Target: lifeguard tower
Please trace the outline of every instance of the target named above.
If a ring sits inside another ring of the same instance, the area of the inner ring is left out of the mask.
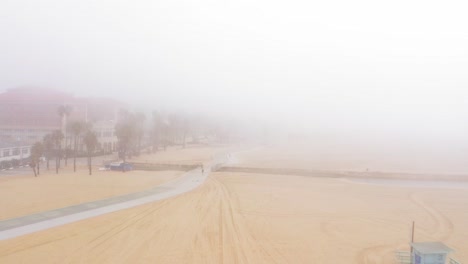
[[[414,243],[410,243],[412,250],[410,251],[395,251],[395,256],[398,264],[462,264],[451,257],[447,257],[449,253],[453,252],[453,250],[444,244],[440,242],[416,242]]]
[[[411,243],[412,250],[412,254],[411,258],[413,264],[447,264],[447,255],[454,250],[448,247],[444,244],[440,242],[419,242],[417,243]],[[451,261],[450,263],[455,263]]]
[[[415,223],[413,220],[411,240],[410,245],[412,251],[395,251],[395,257],[398,264],[462,264],[451,257],[447,257],[449,253],[455,251],[441,242],[414,242],[414,237]]]

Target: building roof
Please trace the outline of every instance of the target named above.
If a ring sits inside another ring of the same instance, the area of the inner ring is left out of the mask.
[[[0,141],[0,149],[6,148],[10,148],[25,147],[29,146],[32,144],[27,144],[23,142],[19,142],[5,141]]]
[[[25,87],[21,88],[10,89],[0,94],[0,128],[9,129],[60,129],[62,124],[62,119],[58,112],[59,105],[69,105],[73,109],[68,117],[68,121],[77,120],[84,121],[86,120],[93,121],[115,119],[117,109],[121,107],[124,108],[124,104],[112,99],[104,98],[80,98],[65,92],[48,89],[32,88]]]
[[[56,128],[60,128],[61,124],[61,119],[57,111],[58,107],[62,104],[72,102],[73,96],[69,94],[48,89],[22,88],[17,88],[15,89],[10,89],[3,93],[0,93],[0,127],[5,128],[21,128],[25,127],[32,128],[47,128],[51,127]]]
[[[420,242],[418,243],[412,243],[411,245],[414,249],[423,254],[445,254],[453,251],[454,250],[450,248],[444,244],[440,242]]]

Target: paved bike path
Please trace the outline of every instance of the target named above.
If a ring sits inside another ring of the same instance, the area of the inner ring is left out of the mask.
[[[211,170],[219,167],[228,161],[229,155],[222,155],[222,156],[204,164],[204,172],[199,168],[187,172],[180,177],[151,189],[143,191],[109,198],[52,210],[0,221],[0,240],[4,240],[35,232],[89,218],[116,211],[133,207],[147,203],[166,199],[192,190],[201,185],[206,179]]]

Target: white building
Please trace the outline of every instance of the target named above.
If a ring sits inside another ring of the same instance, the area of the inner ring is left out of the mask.
[[[22,160],[30,157],[31,151],[31,145],[27,145],[22,143],[23,142],[6,142],[2,141],[1,143],[0,141],[0,162],[7,161],[18,160]]]
[[[99,121],[93,124],[93,130],[96,134],[98,141],[98,149],[103,151],[106,152],[112,152],[117,150],[117,144],[118,140],[115,133],[115,125],[116,125],[115,121],[111,120],[109,121]]]

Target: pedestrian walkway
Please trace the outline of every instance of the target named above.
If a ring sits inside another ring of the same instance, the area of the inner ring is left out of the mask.
[[[180,177],[171,181],[148,190],[124,195],[117,196],[101,200],[80,204],[58,209],[38,213],[16,218],[0,221],[0,240],[4,240],[35,232],[89,218],[116,211],[129,208],[147,203],[166,199],[192,190],[201,185],[206,179],[211,170],[218,168],[224,164],[229,162],[230,155],[220,155],[211,161],[204,164],[204,173],[200,167],[187,172]]]

